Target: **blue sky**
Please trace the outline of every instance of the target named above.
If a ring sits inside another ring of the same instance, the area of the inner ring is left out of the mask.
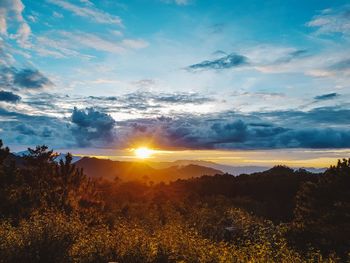
[[[43,143],[59,149],[124,149],[139,143],[148,143],[161,149],[232,150],[323,149],[346,149],[350,148],[350,21],[350,6],[348,1],[276,1],[142,0],[137,1],[87,0],[0,0],[0,138],[16,149]]]

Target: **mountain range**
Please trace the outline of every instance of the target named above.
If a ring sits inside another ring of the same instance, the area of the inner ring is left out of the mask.
[[[155,168],[146,163],[140,162],[116,161],[105,159],[92,158],[88,157],[84,157],[75,163],[77,167],[83,168],[86,175],[92,178],[102,178],[108,180],[120,180],[127,181],[140,180],[156,182],[165,182],[174,181],[178,179],[188,179],[194,177],[199,177],[203,175],[208,175],[223,174],[223,172],[219,170],[194,164],[190,164],[179,166],[178,165],[161,168]]]
[[[107,159],[103,159],[92,157],[82,157],[73,155],[73,161],[78,167],[83,168],[86,175],[92,178],[102,178],[108,180],[114,180],[117,178],[124,181],[140,180],[152,181],[156,183],[161,181],[166,182],[173,181],[179,179],[186,179],[194,177],[199,177],[205,175],[211,175],[227,173],[232,175],[249,174],[266,171],[272,167],[264,166],[236,166],[226,165],[204,160],[180,160],[169,162],[159,162],[147,160],[141,161],[115,161]],[[301,167],[301,168],[313,173],[320,173],[325,172],[326,168]],[[27,155],[29,151],[24,151],[16,153],[17,158]],[[57,161],[65,158],[65,154],[59,153],[56,158]]]

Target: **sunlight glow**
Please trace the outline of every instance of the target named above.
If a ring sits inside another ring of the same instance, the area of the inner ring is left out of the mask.
[[[150,158],[155,151],[146,147],[140,147],[134,150],[134,154],[135,154],[137,158],[142,159]]]

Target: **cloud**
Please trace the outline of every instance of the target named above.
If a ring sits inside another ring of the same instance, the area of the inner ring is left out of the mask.
[[[14,129],[14,130],[19,132],[20,134],[27,135],[36,135],[36,133],[32,127],[25,124],[21,124],[17,125]]]
[[[279,138],[280,142],[280,145],[289,148],[345,148],[350,147],[350,135],[349,130],[340,130],[328,128],[323,129],[315,128],[309,128],[307,129],[293,130],[288,132]]]
[[[131,49],[139,49],[147,47],[148,43],[141,39],[131,39],[117,40],[112,36],[99,36],[95,34],[78,31],[74,32],[64,31],[54,31],[52,35],[42,36],[38,37],[37,40],[38,47],[36,50],[41,56],[52,56],[58,58],[62,58],[75,56],[89,59],[94,57],[83,53],[92,50],[102,51],[103,52],[117,54],[122,54]]]
[[[229,55],[222,57],[218,59],[211,60],[207,60],[199,63],[188,66],[187,69],[191,71],[202,70],[218,70],[232,68],[241,67],[239,66],[247,65],[248,63],[247,57],[234,53],[229,54]]]
[[[348,56],[348,54],[344,52],[337,60],[329,62],[329,61],[322,62],[322,61],[317,62],[322,65],[321,66],[315,66],[316,69],[313,69],[307,72],[308,75],[316,77],[327,77],[331,78],[331,77],[338,80],[342,78],[344,78],[345,82],[348,82],[348,78],[350,75],[350,58],[343,58],[344,56]]]
[[[10,102],[12,103],[16,103],[20,101],[21,99],[21,97],[11,92],[0,90],[0,101]]]
[[[185,5],[189,4],[190,1],[188,0],[175,0],[175,3],[179,5]]]
[[[13,78],[14,76],[13,82],[17,87],[29,89],[44,89],[42,88],[53,86],[53,83],[45,76],[40,72],[38,70],[32,69],[23,69],[18,71],[14,71]]]
[[[78,103],[83,106],[89,107],[92,105],[96,108],[108,112],[113,112],[117,114],[150,115],[150,116],[160,114],[160,112],[165,111],[169,112],[170,110],[175,114],[175,107],[181,105],[179,111],[183,111],[183,107],[188,107],[200,105],[206,105],[215,101],[215,99],[198,93],[179,92],[173,93],[160,93],[141,91],[130,93],[120,96],[95,96],[83,97],[78,100]],[[192,108],[190,109],[193,111],[196,109]]]
[[[348,59],[344,59],[337,62],[330,66],[329,69],[335,71],[340,71],[345,72],[350,71],[350,58],[346,58]]]
[[[34,115],[31,113],[23,113],[7,109],[0,108],[0,123],[2,130],[0,133],[1,137],[5,139],[7,143],[15,145],[24,145],[32,147],[36,145],[40,145],[45,144],[55,148],[64,147],[72,147],[77,144],[72,139],[72,133],[67,122],[61,118],[52,117],[40,115]]]
[[[317,34],[327,34],[340,33],[344,35],[350,35],[350,6],[349,5],[338,8],[340,9],[327,9],[323,10],[320,14],[313,17],[311,21],[309,21],[306,25],[310,27],[317,28]]]
[[[0,8],[0,34],[3,35],[7,35],[7,21],[5,15],[6,17],[6,10],[4,8]]]
[[[115,41],[112,41],[105,39],[93,34],[80,32],[75,32],[59,31],[62,36],[68,38],[66,39],[70,41],[69,47],[73,49],[76,49],[82,46],[85,47],[106,52],[119,54],[124,52],[125,51],[125,47],[119,44]],[[75,44],[80,43],[77,45]]]
[[[314,97],[315,100],[327,100],[336,98],[339,94],[335,93],[328,93],[330,94],[325,94],[317,96]]]
[[[112,143],[114,139],[114,128],[116,124],[115,120],[109,115],[98,111],[92,108],[87,108],[84,110],[80,110],[75,107],[71,116],[71,121],[74,125],[72,128],[72,132],[76,139],[79,146],[85,147],[90,145],[95,144],[95,145],[100,143],[105,144]]]
[[[321,107],[303,111],[297,110],[250,112],[229,111],[202,113],[190,113],[182,108],[194,109],[198,105],[209,105],[213,102],[219,103],[212,98],[196,93],[164,93],[144,92],[140,91],[120,96],[92,96],[88,97],[55,95],[41,93],[31,97],[26,97],[19,107],[6,104],[13,110],[17,108],[17,112],[11,112],[0,108],[0,121],[6,137],[18,143],[36,142],[40,143],[47,142],[51,144],[50,139],[61,147],[67,145],[83,147],[117,147],[121,148],[130,147],[132,143],[145,142],[151,142],[156,147],[164,148],[197,149],[266,149],[301,148],[340,148],[349,147],[350,121],[350,111],[348,105],[333,107]],[[332,93],[319,95],[320,100],[333,97]],[[71,105],[79,105],[82,109],[75,108],[71,111]],[[181,105],[182,110],[172,110]],[[30,128],[36,133],[30,136]],[[20,127],[23,123],[28,127]],[[64,118],[69,114],[71,118]]]
[[[151,141],[152,144],[162,148],[203,149],[239,149],[262,148],[271,148],[271,139],[278,134],[283,132],[285,129],[267,126],[250,126],[243,116],[239,116],[227,118],[222,118],[219,116],[187,116],[178,118],[170,118],[144,119],[121,123],[122,130],[126,128],[127,133],[120,132],[119,140],[124,143],[126,142]]]
[[[24,48],[28,48],[30,47],[30,43],[29,45],[28,40],[31,34],[31,29],[27,23],[22,23],[19,27],[19,28],[17,32],[17,36],[16,34],[17,41],[20,46]]]
[[[126,102],[133,102],[133,104],[151,104],[158,103],[157,107],[161,107],[163,103],[164,104],[201,104],[207,102],[213,101],[213,99],[196,93],[180,93],[182,92],[174,93],[162,93],[142,92],[131,93],[126,95],[123,99]]]
[[[58,18],[59,18],[59,19],[64,17],[63,14],[60,13],[56,11],[53,11],[52,15],[54,16],[52,17]]]
[[[122,41],[122,45],[128,48],[135,49],[140,49],[144,48],[148,46],[148,42],[145,41],[141,39],[125,39],[123,40]]]
[[[31,30],[30,27],[24,18],[22,14],[25,7],[21,0],[2,0],[0,3],[0,34],[4,36],[8,36],[8,25],[17,22],[18,24],[17,34],[11,35],[12,38],[16,39],[18,44],[23,48],[27,48],[30,46],[28,42],[29,38],[31,34]]]
[[[258,117],[263,119],[268,118],[276,123],[280,123],[285,126],[292,127],[299,127],[302,123],[302,126],[315,127],[329,127],[330,125],[345,128],[350,124],[350,110],[347,105],[345,108],[339,107],[321,107],[312,109],[308,111],[288,110],[283,111],[279,111],[265,112],[255,113]]]
[[[216,141],[215,142],[215,143],[236,142],[242,142],[246,140],[247,134],[247,126],[243,121],[239,119],[230,123],[216,123],[211,126],[211,129],[215,131],[215,132],[218,136]]]
[[[165,117],[149,119],[138,119],[119,122],[119,135],[118,140],[120,144],[126,146],[126,142],[148,141],[161,148],[209,149],[272,149],[295,148],[345,148],[350,146],[350,131],[349,126],[350,110],[324,107],[308,111],[294,111],[255,113],[243,114],[232,112],[224,112],[216,114],[198,115],[181,115],[171,118]]]
[[[122,26],[122,21],[119,17],[102,11],[94,7],[90,4],[86,6],[79,6],[63,0],[48,0],[49,3],[56,5],[66,10],[71,12],[77,16],[83,17],[91,20],[98,23],[105,24],[111,24],[115,25]]]
[[[50,87],[54,85],[48,78],[39,71],[35,69],[25,68],[19,70],[13,67],[7,67],[3,66],[5,67],[0,67],[0,87],[17,90],[20,89],[39,90]]]
[[[171,3],[173,3],[177,5],[184,6],[190,4],[191,0],[161,0],[162,2],[170,4]]]
[[[55,117],[39,115],[40,113],[34,115],[30,112],[29,114],[5,109],[0,107],[0,123],[2,130],[0,134],[10,144],[28,145],[32,146],[44,144],[57,148],[67,147],[69,148],[76,147],[97,146],[95,147],[107,146],[115,141],[115,134],[114,127],[116,123],[110,115],[97,111],[91,108],[83,110],[74,109],[71,118],[67,119],[61,114],[59,118]]]
[[[308,51],[304,49],[300,49],[292,51],[291,51],[279,58],[274,62],[274,64],[278,64],[287,63],[291,62],[291,61],[296,59],[305,57],[307,55]]]

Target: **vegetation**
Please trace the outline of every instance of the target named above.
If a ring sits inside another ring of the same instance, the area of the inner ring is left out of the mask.
[[[323,174],[312,174],[302,170],[295,171],[283,166],[277,166],[265,172],[235,177],[228,175],[207,176],[185,180],[178,180],[169,184],[141,181],[125,182],[120,180],[108,181],[101,180],[93,181],[72,163],[72,157],[68,154],[64,161],[55,162],[56,155],[45,146],[30,149],[28,155],[22,158],[14,156],[0,142],[0,262],[207,262],[345,262],[349,260],[350,244],[350,160],[343,160]]]

